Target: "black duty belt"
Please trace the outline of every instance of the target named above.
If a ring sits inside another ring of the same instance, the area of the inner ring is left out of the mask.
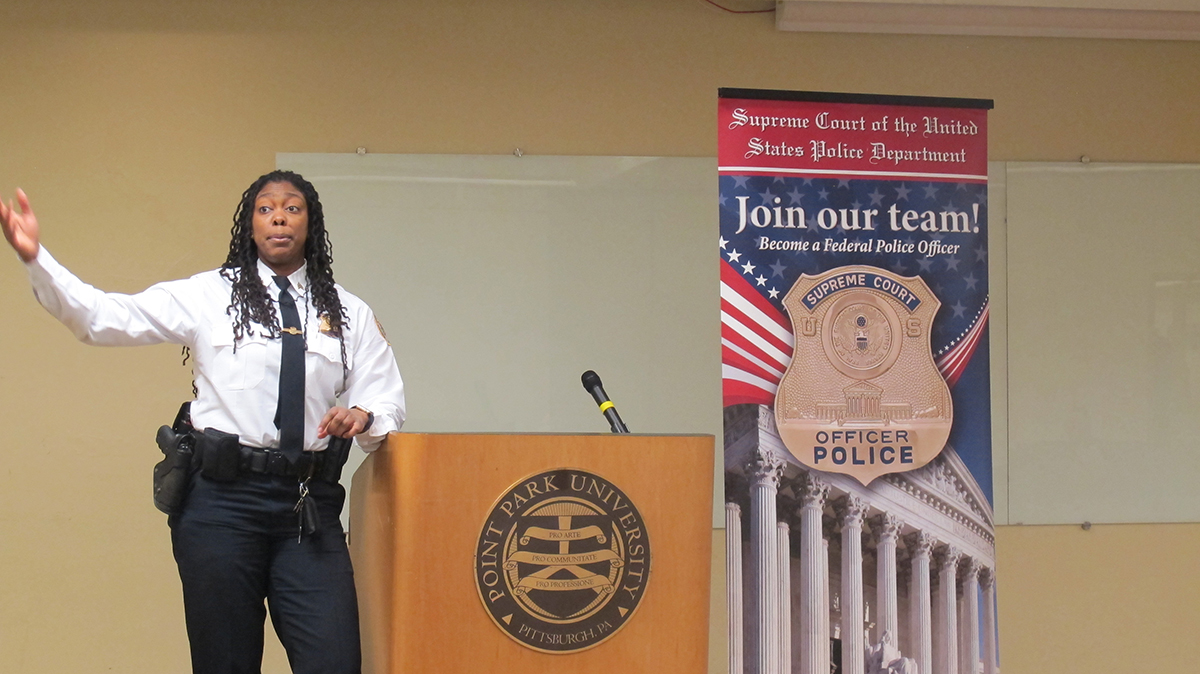
[[[209,428],[200,433],[195,433],[196,455],[199,461],[196,467],[204,477],[218,481],[230,481],[245,473],[255,473],[276,476],[294,477],[302,480],[310,477],[334,483],[339,482],[341,470],[349,453],[350,439],[332,438],[326,450],[315,452],[303,452],[299,461],[292,463],[284,453],[276,449],[250,447],[240,444],[238,436]]]
[[[326,451],[312,452],[304,452],[298,462],[292,463],[283,452],[270,449],[258,448],[241,445],[239,467],[242,472],[250,472],[274,476],[301,477],[310,475],[310,465],[314,475],[321,474],[325,461]]]

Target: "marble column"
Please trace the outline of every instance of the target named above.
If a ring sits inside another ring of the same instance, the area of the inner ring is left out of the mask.
[[[726,578],[727,589],[729,674],[743,674],[744,662],[744,647],[742,591],[743,587],[742,570],[741,510],[739,504],[727,502],[725,506]]]
[[[912,655],[918,666],[918,674],[933,674],[931,590],[930,577],[930,565],[931,553],[935,540],[929,533],[917,532],[906,537],[906,542],[911,558],[911,573],[909,591],[911,618],[910,626],[912,637]]]
[[[890,633],[893,645],[899,646],[898,598],[896,549],[899,532],[902,525],[899,519],[889,513],[884,513],[874,520],[873,525],[876,540],[877,574],[876,580],[877,596],[876,604],[877,614],[877,624],[876,641],[882,641],[885,633]]]
[[[820,655],[820,665],[817,673],[824,674],[830,672],[831,662],[830,609],[829,544],[829,540],[822,535],[820,558],[821,600],[820,611],[817,623],[819,634],[817,644]]]
[[[963,595],[962,602],[962,624],[964,633],[960,635],[960,654],[961,664],[959,670],[960,674],[976,674],[980,657],[979,640],[980,631],[979,626],[979,574],[983,568],[981,562],[973,558],[966,561],[965,575],[962,582]]]
[[[778,590],[779,602],[778,606],[779,612],[778,623],[780,627],[780,652],[779,656],[780,672],[790,674],[792,670],[792,649],[791,638],[792,628],[790,556],[790,528],[787,522],[777,522],[777,536],[779,575],[779,586]]]
[[[827,597],[827,543],[824,539],[822,518],[825,503],[829,493],[829,485],[819,478],[808,475],[801,489],[800,532],[801,574],[799,592],[800,605],[799,628],[799,674],[828,674],[828,636],[822,633],[828,620]]]
[[[957,672],[965,674],[972,671],[967,661],[968,651],[966,641],[969,630],[967,624],[968,616],[965,605],[966,599],[963,592],[965,581],[964,567],[960,564],[958,571],[958,584],[959,596],[957,610],[958,621],[957,626],[957,652],[958,656],[957,665]]]
[[[756,598],[753,617],[756,637],[751,644],[750,674],[779,674],[780,633],[778,621],[779,611],[779,578],[777,532],[777,495],[784,468],[783,460],[768,450],[760,450],[747,467],[750,480],[751,515],[750,520],[750,558],[753,576],[753,593]]]
[[[996,611],[995,595],[996,587],[995,571],[990,569],[984,571],[983,594],[983,640],[984,674],[998,674],[997,646]]]
[[[864,644],[863,577],[862,525],[867,506],[864,500],[851,494],[840,503],[839,513],[842,529],[841,603],[842,613],[842,674],[864,674],[865,662]]]
[[[934,674],[958,674],[958,650],[957,625],[958,621],[957,602],[957,566],[962,554],[960,550],[953,546],[947,546],[937,557],[938,570],[937,623],[934,636],[935,652]]]

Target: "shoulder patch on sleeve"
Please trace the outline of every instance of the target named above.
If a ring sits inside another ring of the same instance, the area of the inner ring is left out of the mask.
[[[374,317],[375,324],[380,334],[388,344],[390,346],[391,346],[390,342],[387,337],[386,332],[377,317]]]

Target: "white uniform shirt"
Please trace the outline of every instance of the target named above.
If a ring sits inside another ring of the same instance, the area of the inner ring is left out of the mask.
[[[281,340],[264,338],[261,326],[251,322],[254,335],[244,335],[234,350],[233,317],[228,314],[232,284],[215,269],[189,278],[156,284],[135,295],[105,293],[83,282],[56,261],[42,245],[36,258],[26,264],[36,298],[46,309],[87,345],[122,346],[169,342],[188,346],[192,353],[197,396],[191,407],[192,422],[197,431],[210,427],[238,435],[244,445],[277,449],[280,435],[273,422],[278,399]],[[336,289],[349,320],[344,329],[348,375],[344,376],[339,338],[320,331],[320,321],[309,294],[305,265],[289,276],[290,291],[303,318],[306,343],[305,450],[325,449],[329,438],[317,440],[316,432],[319,422],[340,397],[344,407],[360,406],[376,415],[370,429],[356,437],[359,445],[368,451],[376,449],[389,432],[399,430],[406,416],[403,385],[392,350],[367,304],[338,285]],[[279,316],[278,287],[272,279],[273,273],[260,259],[257,269]]]

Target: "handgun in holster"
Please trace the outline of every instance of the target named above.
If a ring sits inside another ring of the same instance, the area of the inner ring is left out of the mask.
[[[193,430],[190,420],[190,401],[182,404],[172,426],[162,426],[158,429],[156,441],[165,458],[153,468],[153,498],[156,508],[169,515],[178,515],[182,510],[183,502],[188,492],[190,485],[195,443]]]

